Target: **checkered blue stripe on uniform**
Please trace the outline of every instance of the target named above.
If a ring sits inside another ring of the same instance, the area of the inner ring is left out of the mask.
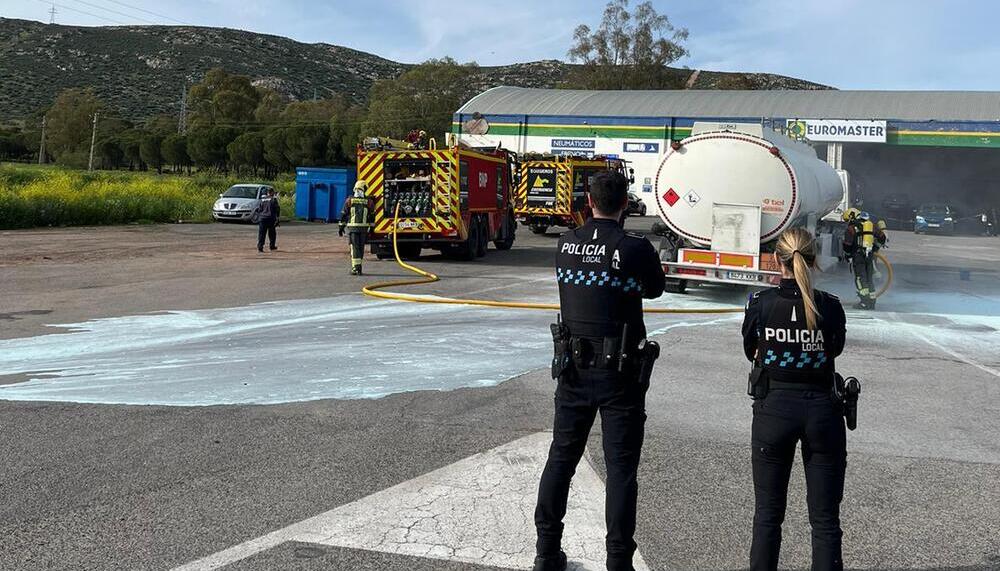
[[[794,367],[799,369],[808,368],[810,364],[813,369],[819,369],[828,360],[824,352],[816,353],[815,360],[809,352],[801,352],[797,358],[792,355],[792,352],[787,351],[783,352],[780,356],[772,350],[768,348],[763,361],[763,365],[769,365],[778,361],[778,366],[784,368],[791,368],[794,363]]]
[[[643,285],[634,278],[630,277],[623,281],[618,277],[612,276],[606,271],[596,271],[576,270],[557,268],[557,281],[561,283],[584,286],[596,286],[601,287],[607,285],[613,288],[622,288],[624,292],[636,291],[641,293]]]

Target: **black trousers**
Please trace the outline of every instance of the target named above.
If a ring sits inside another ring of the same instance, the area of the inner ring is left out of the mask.
[[[349,241],[351,249],[351,256],[352,268],[357,267],[361,267],[363,262],[364,252],[367,239],[367,230],[362,231],[349,231]]]
[[[262,250],[265,243],[265,235],[268,239],[271,250],[276,248],[276,226],[277,220],[269,220],[261,219],[258,224],[258,234],[257,249]]]
[[[537,553],[542,556],[553,556],[559,553],[571,479],[582,456],[596,415],[600,412],[603,435],[603,448],[607,472],[606,495],[607,550],[609,571],[632,571],[632,555],[637,547],[633,539],[636,525],[637,473],[644,436],[646,386],[639,385],[634,375],[620,375],[615,370],[587,369],[558,382],[555,398],[553,439],[540,483],[535,518],[537,533]]]
[[[753,538],[750,556],[750,571],[775,571],[778,567],[782,524],[785,516],[788,484],[797,442],[801,442],[807,490],[807,504],[812,533],[812,571],[842,571],[842,533],[839,514],[843,494],[846,464],[846,434],[842,408],[828,391],[773,390],[765,399],[754,402],[752,430],[752,464],[756,505],[753,523]]]

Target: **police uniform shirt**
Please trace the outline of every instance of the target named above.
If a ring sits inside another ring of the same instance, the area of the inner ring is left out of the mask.
[[[642,309],[642,298],[656,298],[663,294],[665,279],[656,250],[643,235],[627,232],[614,220],[594,218],[577,229],[568,231],[559,238],[556,260],[562,319],[573,335],[588,337],[620,336],[624,323],[629,324],[629,337],[640,339],[645,337]]]
[[[801,293],[794,279],[782,279],[778,287],[752,294],[747,305],[742,329],[745,355],[750,361],[759,360],[773,380],[791,382],[822,382],[831,378],[835,368],[835,359],[843,350],[846,331],[846,319],[842,305],[836,296],[820,290],[814,290],[814,298],[818,309],[817,330],[809,330],[806,325],[805,306]]]

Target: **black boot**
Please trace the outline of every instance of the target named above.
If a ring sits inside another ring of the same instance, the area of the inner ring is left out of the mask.
[[[567,558],[564,552],[560,551],[557,556],[544,557],[540,555],[536,557],[534,562],[533,571],[565,571],[567,568]]]

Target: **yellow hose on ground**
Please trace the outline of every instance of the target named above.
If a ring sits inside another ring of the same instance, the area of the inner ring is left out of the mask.
[[[452,298],[433,296],[424,296],[387,291],[380,291],[386,288],[433,283],[441,280],[438,276],[409,264],[400,259],[397,241],[397,222],[399,205],[397,204],[393,222],[392,236],[393,240],[393,251],[397,265],[420,276],[419,278],[381,282],[363,287],[362,293],[372,297],[419,303],[480,306],[502,308],[559,311],[559,304]],[[644,313],[663,314],[718,314],[743,312],[743,307],[737,308],[693,308],[689,309],[667,308],[645,308]]]
[[[880,252],[875,252],[876,258],[882,262],[886,269],[887,273],[887,277],[885,282],[878,292],[875,294],[875,298],[877,298],[884,294],[890,287],[893,281],[894,274],[892,265],[891,265],[886,257]]]

